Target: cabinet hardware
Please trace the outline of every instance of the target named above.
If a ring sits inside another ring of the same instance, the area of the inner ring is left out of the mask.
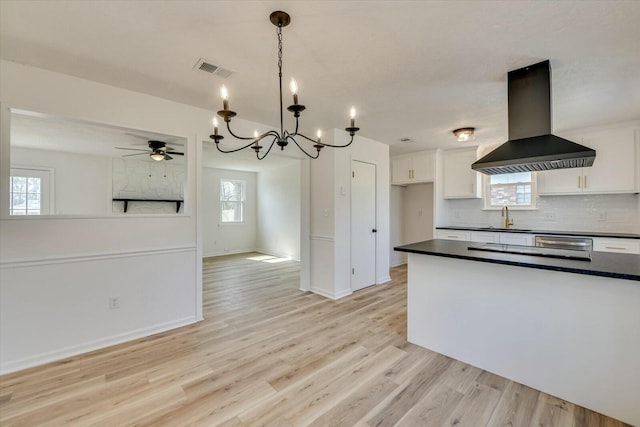
[[[457,239],[460,237],[456,236],[448,235],[447,237],[450,238]]]
[[[584,176],[584,184],[583,188],[585,188],[586,190],[587,186],[587,176]]]
[[[622,247],[609,246],[605,246],[606,249],[621,250],[626,250],[626,248]]]
[[[578,176],[578,188],[581,188],[581,176]]]

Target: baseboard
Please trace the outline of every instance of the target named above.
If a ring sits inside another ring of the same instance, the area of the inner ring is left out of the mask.
[[[376,284],[383,284],[391,281],[392,280],[390,276],[385,276],[383,277],[378,279]]]
[[[310,290],[313,292],[330,299],[335,300],[336,300],[349,295],[353,292],[349,289],[341,291],[337,293],[330,292],[322,289],[316,288],[312,286]]]
[[[0,375],[10,373],[48,363],[96,350],[159,333],[191,324],[196,322],[195,316],[175,320],[128,332],[107,337],[81,344],[66,347],[61,349],[55,350],[0,364]]]
[[[401,262],[397,264],[391,265],[390,264],[390,268],[393,268],[402,266],[407,264],[407,261],[403,261],[405,262]]]
[[[225,251],[212,252],[208,252],[204,253],[203,251],[203,258],[211,257],[215,257],[229,255],[241,254],[242,253],[260,252],[260,251],[254,248],[250,248],[246,249],[241,249]]]

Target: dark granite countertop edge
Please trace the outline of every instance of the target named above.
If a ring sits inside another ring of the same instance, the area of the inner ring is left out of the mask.
[[[415,249],[400,246],[393,249],[397,251],[426,255],[430,255],[442,257],[460,259],[497,264],[523,267],[554,271],[564,272],[604,277],[619,279],[623,279],[635,281],[640,281],[640,275],[613,272],[607,271],[552,265],[539,264],[528,262],[520,262],[506,259],[486,258],[476,256],[438,251]]]
[[[548,235],[581,236],[590,237],[615,238],[640,239],[640,235],[636,234],[624,233],[591,232],[581,231],[534,230],[524,229],[507,229],[487,227],[452,226],[439,226],[435,229],[454,230],[476,231],[483,232],[497,232],[520,233],[525,234]]]

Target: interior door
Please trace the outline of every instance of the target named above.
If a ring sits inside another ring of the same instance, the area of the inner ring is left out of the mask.
[[[358,161],[352,161],[351,212],[351,259],[352,273],[351,284],[352,292],[375,284],[376,256],[376,165]]]

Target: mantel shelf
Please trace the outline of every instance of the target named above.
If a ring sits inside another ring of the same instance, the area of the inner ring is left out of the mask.
[[[166,199],[146,199],[124,198],[113,198],[112,201],[119,201],[124,202],[124,213],[126,213],[128,209],[128,202],[163,202],[176,203],[176,213],[179,213],[180,207],[184,200]]]

